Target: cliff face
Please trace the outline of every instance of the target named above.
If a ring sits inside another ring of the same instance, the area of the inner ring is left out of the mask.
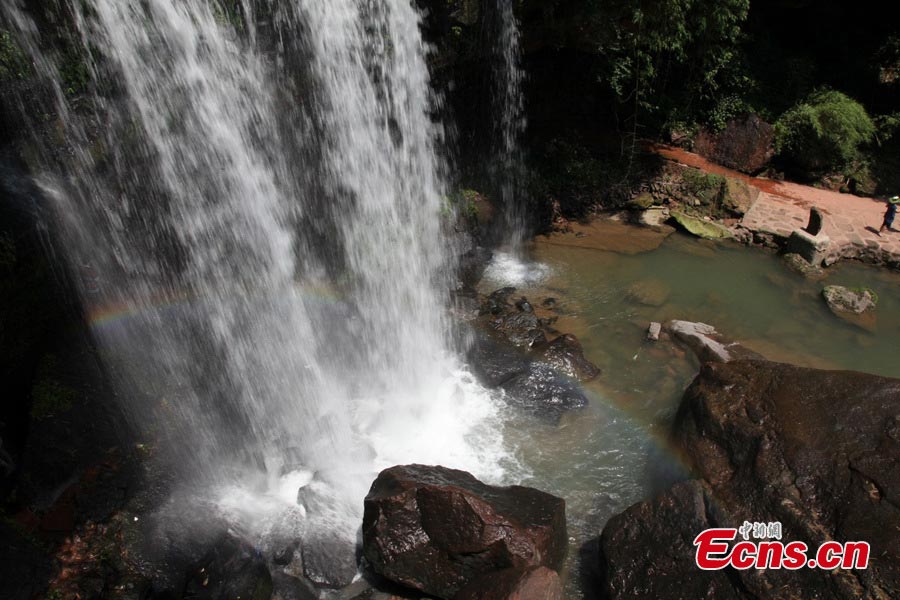
[[[742,361],[724,364],[706,364],[686,393],[675,422],[675,440],[698,479],[677,485],[654,500],[637,504],[609,522],[602,535],[605,581],[603,591],[608,597],[679,598],[696,597],[719,598],[892,598],[900,594],[900,503],[900,381],[858,373],[822,371],[759,361]],[[694,565],[693,539],[704,529],[712,527],[739,528],[743,522],[782,522],[784,542],[804,541],[813,549],[827,541],[869,541],[872,558],[868,570],[733,570],[702,572]]]

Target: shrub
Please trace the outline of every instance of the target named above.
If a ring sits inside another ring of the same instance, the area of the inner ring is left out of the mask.
[[[15,79],[21,79],[26,77],[29,71],[29,64],[25,55],[15,42],[9,32],[4,30],[0,30],[0,81]]]
[[[790,169],[796,170],[807,176],[816,177],[842,168],[860,157],[860,146],[873,138],[875,127],[872,120],[862,105],[840,92],[829,90],[821,90],[813,93],[806,99],[789,110],[777,121],[775,127],[776,151]]]

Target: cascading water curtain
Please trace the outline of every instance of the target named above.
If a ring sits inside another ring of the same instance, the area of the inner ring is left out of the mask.
[[[82,61],[88,83],[83,91],[69,89],[70,52],[62,53],[46,23],[19,4],[4,3],[3,17],[39,73],[64,140],[48,134],[49,124],[21,97],[40,155],[30,165],[53,203],[61,239],[75,273],[91,274],[82,295],[96,336],[138,430],[209,489],[237,487],[297,504],[296,473],[305,471],[316,485],[321,526],[354,532],[368,485],[380,468],[413,461],[461,467],[489,480],[501,479],[504,452],[492,401],[458,363],[449,345],[444,305],[453,265],[440,218],[445,176],[441,155],[442,131],[430,116],[441,107],[430,86],[419,15],[408,0],[339,0],[211,2],[207,0],[74,0],[58,9],[72,25],[68,39]]]
[[[524,241],[527,226],[525,213],[526,177],[521,141],[527,125],[524,107],[523,86],[525,73],[521,65],[520,32],[514,9],[514,0],[495,0],[492,35],[497,40],[494,44],[492,111],[495,122],[495,175],[505,213],[506,240],[512,251],[518,253]]]

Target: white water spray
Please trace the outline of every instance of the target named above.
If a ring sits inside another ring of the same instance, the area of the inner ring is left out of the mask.
[[[134,419],[209,489],[224,490],[223,506],[260,533],[304,512],[307,525],[355,535],[367,487],[380,468],[407,462],[437,463],[468,470],[491,481],[502,478],[504,454],[495,405],[458,363],[449,345],[443,298],[453,265],[439,217],[444,185],[440,129],[429,116],[438,106],[430,88],[418,14],[408,1],[313,0],[252,3],[278,35],[259,29],[250,2],[219,4],[201,0],[95,0],[89,10],[71,2],[96,83],[87,109],[64,92],[59,66],[20,7],[3,8],[42,73],[52,83],[71,153],[45,152],[44,185],[54,199],[74,271],[89,270],[92,284],[83,296],[105,355],[120,382],[120,393]],[[297,509],[297,486],[316,496],[315,510]]]

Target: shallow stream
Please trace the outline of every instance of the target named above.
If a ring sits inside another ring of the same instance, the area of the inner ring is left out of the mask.
[[[568,597],[579,597],[580,560],[595,561],[584,546],[599,535],[608,518],[652,494],[683,472],[665,442],[680,396],[696,374],[699,364],[693,356],[667,342],[652,343],[644,340],[649,322],[683,319],[710,323],[727,337],[739,341],[769,359],[820,368],[849,369],[900,378],[900,274],[848,262],[830,268],[824,281],[811,281],[787,269],[773,253],[731,244],[713,244],[675,233],[655,249],[642,251],[655,244],[624,244],[616,252],[609,240],[629,239],[627,226],[614,224],[590,234],[603,236],[602,249],[575,247],[569,244],[591,245],[572,235],[537,240],[524,264],[500,253],[482,283],[483,292],[514,283],[536,308],[548,298],[556,298],[556,307],[537,310],[560,317],[554,328],[579,336],[587,357],[604,370],[601,377],[587,385],[592,404],[585,410],[567,415],[558,427],[523,419],[507,426],[506,440],[518,449],[519,459],[531,473],[524,483],[566,498],[569,524]],[[849,323],[831,314],[821,296],[822,287],[829,284],[875,289],[880,301],[873,320],[862,325]]]

